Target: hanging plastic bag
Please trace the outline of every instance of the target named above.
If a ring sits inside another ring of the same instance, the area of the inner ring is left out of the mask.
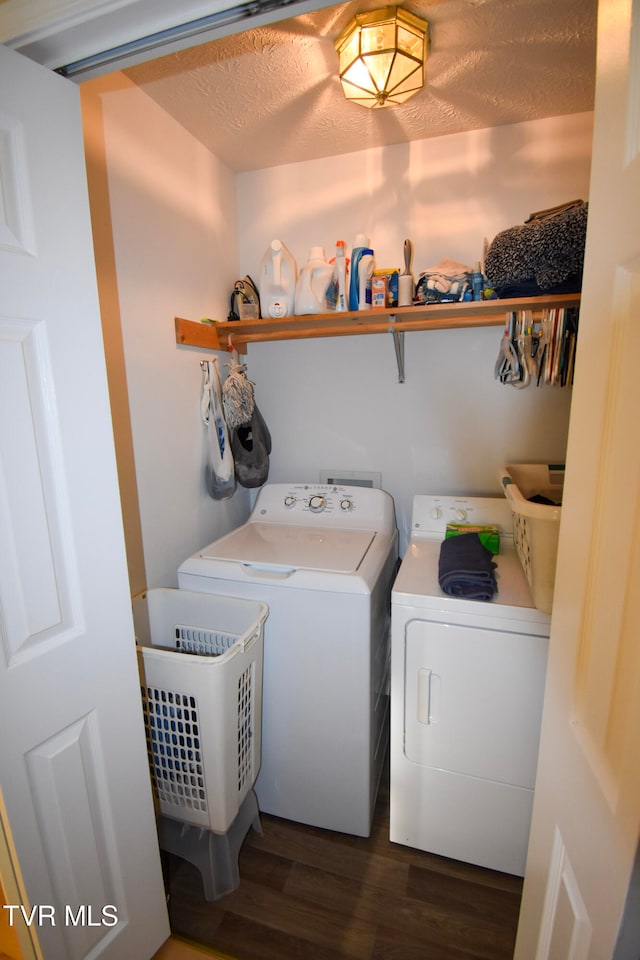
[[[269,457],[272,447],[270,431],[255,402],[250,421],[233,429],[231,435],[232,448],[235,460],[237,480],[240,485],[247,488],[255,488],[261,486],[267,481],[269,473]]]
[[[200,363],[203,371],[201,398],[201,412],[202,420],[207,429],[206,444],[205,477],[207,491],[212,498],[217,500],[226,499],[232,496],[236,488],[235,469],[228,430],[223,411],[222,394],[217,357]]]

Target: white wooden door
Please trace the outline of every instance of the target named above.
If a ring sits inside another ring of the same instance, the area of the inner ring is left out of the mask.
[[[83,957],[146,960],[169,934],[147,765],[90,230],[78,90],[72,83],[0,46],[0,786],[36,932],[46,960],[76,960]],[[17,904],[12,904],[15,923],[22,922]]]
[[[517,960],[609,960],[614,952],[638,839],[640,816],[640,466],[639,424],[640,396],[640,4],[637,0],[601,0],[599,13],[597,89],[589,219],[575,384],[573,397],[547,685],[533,821],[516,954]]]

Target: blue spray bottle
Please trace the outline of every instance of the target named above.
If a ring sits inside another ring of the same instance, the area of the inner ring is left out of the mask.
[[[480,262],[476,262],[473,272],[471,274],[470,279],[472,290],[473,301],[481,301],[483,298],[485,284]]]
[[[374,252],[369,245],[369,241],[365,234],[359,233],[356,237],[354,245],[352,249],[351,260],[349,284],[349,310],[354,311],[367,308],[364,304],[361,308],[360,298],[361,282],[360,284],[361,262],[363,257],[373,257]],[[362,266],[366,268],[367,264],[371,264],[371,260],[367,260]],[[370,301],[368,306],[371,306]]]

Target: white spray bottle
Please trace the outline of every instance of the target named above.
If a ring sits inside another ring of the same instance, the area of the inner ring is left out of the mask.
[[[349,307],[348,300],[345,241],[339,239],[336,243],[335,276],[337,289],[336,304],[335,308],[337,312],[347,312]]]

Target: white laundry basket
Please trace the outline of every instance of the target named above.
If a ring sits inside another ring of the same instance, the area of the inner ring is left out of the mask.
[[[269,612],[265,604],[250,600],[171,589],[153,589],[133,605],[148,755],[154,792],[162,815],[222,834],[230,828],[247,793],[256,781],[260,765],[264,620]]]
[[[552,608],[564,479],[564,465],[534,464],[513,464],[503,467],[500,473],[501,484],[512,511],[514,539],[518,554],[531,589],[535,606],[543,612],[550,613]],[[540,494],[555,503],[551,504],[531,502],[530,498]]]

